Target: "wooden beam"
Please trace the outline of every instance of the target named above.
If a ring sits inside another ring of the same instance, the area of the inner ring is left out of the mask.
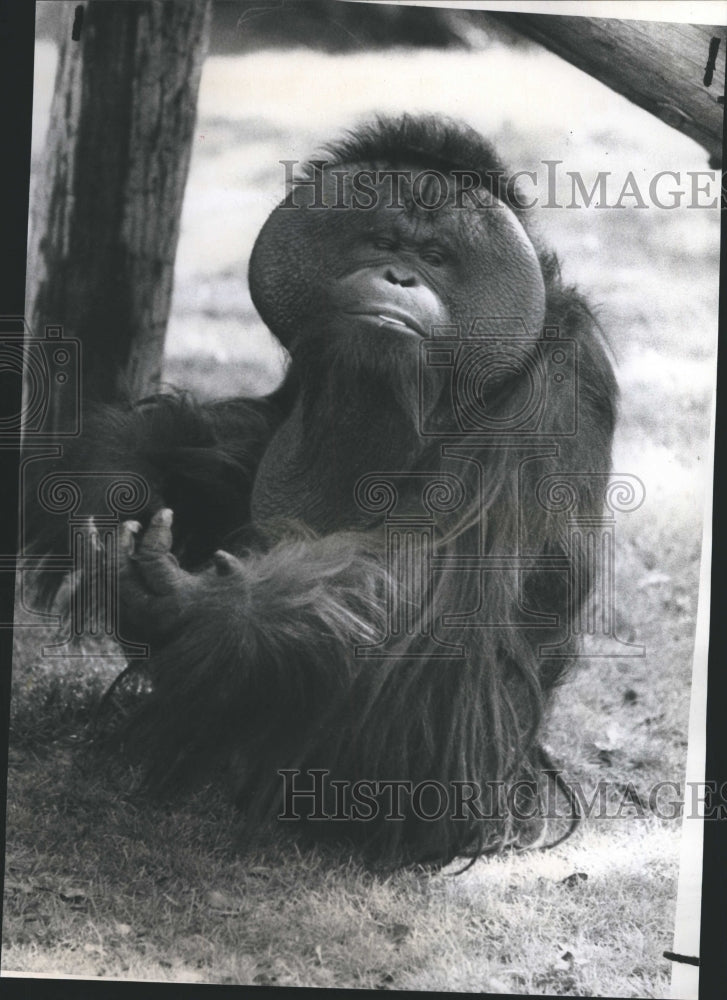
[[[694,139],[709,152],[712,165],[720,164],[722,152],[723,106],[719,100],[724,97],[727,27],[716,26],[514,13],[490,12],[489,16],[521,35],[531,38],[678,130]],[[712,39],[720,39],[711,85],[705,85],[704,80]]]

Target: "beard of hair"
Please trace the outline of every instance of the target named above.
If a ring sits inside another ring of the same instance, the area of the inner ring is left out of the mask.
[[[388,329],[378,329],[369,322],[351,315],[342,331],[340,318],[335,329],[322,327],[320,331],[304,333],[291,346],[290,352],[299,381],[304,434],[309,447],[318,452],[333,431],[343,439],[348,434],[360,452],[372,452],[371,470],[389,467],[408,468],[423,449],[424,441],[419,432],[421,391],[419,343],[413,335]]]

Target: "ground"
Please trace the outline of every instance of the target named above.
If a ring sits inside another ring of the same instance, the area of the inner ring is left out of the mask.
[[[543,210],[539,227],[563,257],[565,274],[592,296],[617,361],[622,400],[615,452],[615,471],[638,475],[647,490],[643,506],[617,520],[617,599],[619,636],[647,647],[643,658],[585,659],[559,692],[545,740],[570,777],[590,789],[608,780],[614,802],[631,786],[631,805],[619,819],[589,819],[571,840],[554,850],[482,860],[463,875],[402,873],[384,878],[367,873],[345,857],[297,852],[286,837],[251,855],[240,849],[240,820],[215,790],[207,790],[184,805],[147,802],[131,793],[131,775],[97,770],[79,746],[84,723],[102,688],[124,664],[90,646],[86,658],[43,657],[40,646],[55,639],[47,630],[18,629],[14,664],[2,969],[27,972],[193,981],[638,997],[667,995],[671,967],[661,954],[672,947],[681,820],[656,817],[648,807],[649,791],[658,780],[684,781],[705,483],[709,472],[708,434],[716,348],[719,221],[716,209],[665,209],[649,208]],[[589,189],[598,170],[648,181],[656,170],[707,170],[706,155],[697,146],[549,54],[496,47],[487,52],[326,56],[309,52],[209,58],[203,77],[198,126],[183,218],[165,376],[206,396],[268,390],[277,380],[285,358],[255,316],[246,288],[246,261],[257,228],[282,194],[282,158],[304,157],[319,140],[365,111],[418,107],[462,116],[493,137],[507,161],[540,171],[542,158],[563,160],[562,171],[582,171]],[[52,80],[53,49],[42,44],[38,55],[36,141],[41,139]],[[563,172],[563,199],[567,204],[570,182]]]

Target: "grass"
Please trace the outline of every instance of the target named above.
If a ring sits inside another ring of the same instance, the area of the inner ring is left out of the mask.
[[[670,969],[661,952],[672,947],[680,833],[680,819],[587,820],[575,836],[555,850],[482,860],[464,874],[374,876],[340,854],[300,851],[282,834],[255,852],[241,847],[244,817],[235,815],[218,789],[209,788],[182,802],[150,802],[136,793],[134,773],[99,767],[79,739],[102,691],[123,663],[90,646],[86,658],[42,657],[41,645],[54,640],[49,632],[19,628],[14,659],[2,969],[23,972],[202,982],[662,998],[668,991]],[[548,213],[541,226],[564,258],[566,276],[590,291],[618,361],[623,403],[614,456],[617,471],[640,476],[647,492],[641,509],[617,518],[618,634],[646,646],[646,657],[584,660],[558,693],[545,739],[553,754],[589,790],[602,780],[646,798],[654,781],[684,779],[710,395],[715,352],[719,230],[716,212],[584,211]],[[564,160],[564,169],[704,169],[705,158],[692,143],[547,54],[496,49],[476,54],[322,56],[210,58],[203,77],[199,119],[182,225],[165,378],[206,396],[271,389],[281,368],[281,354],[254,313],[244,281],[246,258],[259,225],[282,191],[278,159],[300,155],[367,107],[393,111],[409,104],[462,115],[493,136],[506,158],[527,168],[542,155]],[[37,60],[39,137],[52,79],[52,50],[42,45]]]
[[[87,754],[74,748],[72,719],[68,713],[54,740],[14,739],[8,805],[11,840],[7,857],[4,968],[64,974],[219,983],[595,995],[608,983],[611,996],[662,996],[669,967],[660,954],[669,944],[679,826],[650,819],[592,822],[576,840],[556,850],[492,859],[457,877],[402,872],[386,878],[370,874],[349,859],[316,851],[300,853],[284,835],[256,853],[237,850],[241,821],[218,794],[208,788],[181,804],[148,803],[133,793],[133,774],[101,770]],[[78,699],[77,679],[68,675],[69,705],[78,705],[78,724],[95,698]]]
[[[118,660],[100,658],[47,660],[37,656],[38,635],[19,632],[15,659],[3,963],[6,970],[177,981],[573,995],[664,996],[670,970],[661,953],[671,947],[680,822],[653,818],[588,820],[576,837],[553,851],[490,858],[459,877],[403,872],[387,877],[373,875],[336,853],[300,852],[283,833],[258,853],[239,847],[244,817],[237,816],[216,789],[206,789],[183,803],[149,802],[135,791],[134,774],[100,767],[79,740],[102,691],[119,667]],[[654,780],[681,778],[685,742],[691,618],[686,607],[666,661],[673,669],[651,678],[645,661],[587,660],[560,691],[548,733],[549,745],[590,793],[600,779],[619,789],[631,782],[644,800]],[[655,616],[666,597],[661,584],[634,590],[626,604],[637,620]]]

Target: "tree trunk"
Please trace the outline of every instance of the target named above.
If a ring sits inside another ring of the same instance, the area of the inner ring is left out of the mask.
[[[80,41],[71,40],[76,4],[67,4],[68,17],[61,44],[42,173],[37,182],[29,250],[28,306],[27,313],[34,336],[41,337],[47,324],[61,324],[65,337],[77,337],[81,343],[82,397],[109,400],[147,395],[158,383],[173,282],[173,269],[196,114],[196,100],[208,33],[210,3],[193,0],[147,0],[140,2],[92,0],[84,8]]]

